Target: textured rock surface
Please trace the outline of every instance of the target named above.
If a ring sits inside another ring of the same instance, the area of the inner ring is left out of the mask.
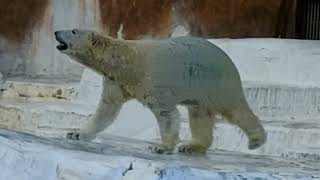
[[[3,171],[0,175],[0,179],[7,179],[18,180],[25,179],[40,180],[44,179],[51,180],[59,179],[76,180],[84,179],[97,180],[139,179],[144,180],[159,180],[198,179],[202,180],[215,179],[253,179],[257,178],[270,179],[319,179],[320,165],[319,161],[315,162],[306,162],[299,159],[286,159],[275,157],[258,156],[224,151],[209,152],[206,156],[199,155],[193,156],[180,155],[176,154],[170,155],[158,155],[149,153],[146,149],[148,143],[136,140],[129,139],[110,136],[101,144],[78,142],[63,139],[50,139],[33,136],[0,129],[0,167]]]
[[[43,101],[63,102],[70,101],[76,97],[78,93],[78,89],[79,83],[74,81],[67,80],[66,78],[35,78],[37,79],[18,77],[14,77],[16,78],[11,78],[7,79],[3,86],[3,98],[9,98],[26,100]]]
[[[254,112],[256,112],[260,117],[273,118],[287,118],[293,121],[300,119],[306,119],[312,117],[320,117],[320,87],[309,87],[293,86],[281,84],[275,85],[277,84],[259,83],[245,83],[244,86],[245,90],[245,94],[248,101]]]

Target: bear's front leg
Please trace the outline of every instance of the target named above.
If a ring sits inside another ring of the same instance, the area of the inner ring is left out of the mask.
[[[96,134],[102,131],[107,127],[112,124],[114,120],[117,116],[122,106],[125,101],[124,97],[123,97],[121,89],[117,86],[106,81],[104,81],[103,85],[103,89],[100,101],[97,108],[96,112],[93,117],[92,119],[86,127],[77,132],[73,132],[67,133],[66,138],[75,140],[79,140],[88,141],[93,140],[96,136]]]
[[[67,133],[66,138],[68,139],[86,141],[90,141],[94,139],[95,139],[96,135],[97,134],[102,131],[110,125],[112,124],[117,115],[121,108],[122,104],[110,104],[105,102],[101,102],[100,104],[99,102],[98,108],[94,116],[90,121],[86,127],[76,132],[73,132]]]
[[[149,148],[152,152],[160,154],[170,154],[173,152],[176,145],[179,141],[180,116],[178,111],[175,107],[171,108],[165,107],[167,108],[152,108],[151,110],[154,114],[157,120],[160,131],[161,137],[162,142],[159,144],[155,144],[150,146]]]

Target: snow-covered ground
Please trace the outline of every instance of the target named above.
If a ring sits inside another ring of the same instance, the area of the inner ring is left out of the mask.
[[[159,141],[159,134],[156,122],[151,112],[135,101],[131,101],[124,105],[115,123],[97,137],[94,144],[78,143],[53,139],[46,139],[0,130],[0,151],[2,155],[0,161],[0,167],[7,170],[0,178],[11,177],[18,179],[34,179],[45,176],[54,179],[136,179],[141,176],[147,179],[191,179],[195,177],[199,179],[230,178],[240,179],[257,177],[271,179],[279,177],[283,179],[296,179],[313,178],[309,175],[316,175],[320,167],[320,103],[320,73],[320,44],[316,41],[285,40],[275,39],[241,39],[237,40],[223,39],[210,40],[219,46],[229,54],[238,68],[242,79],[246,97],[252,109],[261,119],[268,133],[268,141],[264,146],[254,151],[248,151],[247,146],[247,139],[239,129],[225,123],[217,124],[212,150],[206,158],[174,155],[170,156],[163,156],[151,155],[144,149],[146,144],[140,141]],[[38,77],[34,79],[21,77],[8,78],[4,84],[0,84],[4,90],[0,92],[0,127],[12,129],[48,137],[64,137],[67,132],[83,128],[94,112],[101,92],[101,77],[89,70],[85,70],[80,83],[65,77]],[[181,136],[183,140],[190,138],[190,133],[188,129],[188,119],[186,109],[179,107],[183,118]],[[139,171],[128,171],[129,176],[122,177],[122,173],[134,161]],[[117,143],[111,135],[122,136]],[[179,165],[171,166],[172,160]],[[155,169],[160,169],[160,173],[154,173]],[[138,151],[129,151],[136,147]],[[41,172],[35,170],[41,168]]]
[[[79,142],[63,139],[49,138],[42,138],[30,135],[4,130],[0,130],[0,169],[1,167],[0,179],[21,180],[91,180],[175,180],[187,179],[185,180],[234,179],[240,180],[249,179],[281,179],[285,180],[290,179],[319,179],[320,175],[319,162],[315,162],[311,161],[307,162],[297,159],[287,159],[276,157],[259,156],[233,152],[221,151],[209,152],[206,156],[200,155],[191,156],[181,155],[158,155],[150,153],[146,148],[148,143],[136,140],[111,136],[105,139],[102,144]]]

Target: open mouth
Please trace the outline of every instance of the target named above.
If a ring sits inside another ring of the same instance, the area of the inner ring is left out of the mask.
[[[67,50],[68,48],[68,46],[66,42],[57,35],[56,36],[56,40],[60,43],[57,47],[57,49],[62,51],[63,50]]]

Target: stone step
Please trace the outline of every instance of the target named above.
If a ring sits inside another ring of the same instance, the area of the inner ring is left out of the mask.
[[[212,148],[217,148],[221,149],[255,154],[300,157],[312,159],[320,159],[320,125],[319,121],[316,119],[296,121],[274,120],[263,121],[264,126],[268,134],[268,141],[264,146],[254,151],[247,150],[247,139],[239,129],[226,123],[222,123],[218,124],[215,132],[214,142]],[[95,106],[71,103],[69,102],[40,102],[28,100],[1,99],[0,104],[0,127],[12,129],[44,136],[55,137],[65,137],[67,132],[74,131],[83,128],[86,124],[95,110]],[[146,140],[157,140],[160,138],[156,121],[150,112],[146,113],[148,115],[142,115],[146,110],[142,107],[138,107],[138,103],[130,102],[124,106],[117,120],[104,132],[115,135]],[[181,139],[190,139],[190,131],[186,120],[182,122]],[[186,117],[186,111],[181,111],[183,117]],[[101,133],[100,137],[104,138],[104,133]]]
[[[259,148],[255,150],[248,150],[247,145],[247,138],[242,131],[238,128],[229,124],[222,123],[217,125],[213,144],[212,149],[221,149],[230,150],[247,153],[254,154],[271,155],[275,156],[290,157],[299,157],[308,159],[313,160],[320,160],[320,123],[313,123],[287,122],[283,123],[283,122],[272,123],[263,121],[263,125],[266,129],[267,135],[267,140],[266,144]]]
[[[260,117],[264,119],[271,119],[275,117],[280,117],[291,121],[295,121],[298,119],[302,119],[306,117],[320,119],[320,88],[314,87],[302,87],[279,84],[248,82],[243,82],[244,90],[248,103],[254,112]],[[98,84],[91,85],[87,81],[80,84],[79,82],[64,80],[58,78],[46,79],[36,79],[10,78],[5,83],[5,88],[2,93],[2,98],[27,99],[31,99],[34,101],[78,101],[82,99],[87,103],[96,104],[99,98],[100,94],[96,92],[89,96],[87,95],[92,93],[86,86],[94,86],[93,89],[102,89]],[[94,101],[88,100],[91,96]],[[78,97],[79,93],[83,94]]]
[[[68,132],[72,131],[77,130],[83,126],[94,111],[95,106],[88,106],[80,104],[71,103],[67,102],[40,102],[31,100],[15,99],[2,99],[0,102],[0,127],[3,128],[13,129],[15,130],[27,132],[39,135],[59,137],[64,136]]]
[[[65,79],[57,78],[45,78],[41,79],[37,78],[37,79],[18,77],[11,78],[7,79],[2,86],[1,91],[2,91],[1,95],[3,98],[26,99],[31,99],[34,101],[70,101],[76,97],[78,93],[79,82],[73,81],[69,81]]]
[[[249,104],[252,109],[257,115],[263,119],[271,119],[275,117],[280,118],[290,119],[295,122],[297,119],[310,118],[316,118],[320,119],[320,88],[316,87],[304,87],[289,85],[266,83],[264,84],[260,83],[248,82],[244,82],[243,84],[246,97]]]
[[[213,150],[217,149],[263,155],[267,155],[287,157],[294,157],[315,160],[320,160],[320,125],[319,121],[310,120],[309,122],[307,119],[305,123],[298,122],[278,121],[262,121],[267,133],[267,143],[257,150],[249,150],[247,147],[247,138],[239,128],[224,122],[217,124],[214,130],[213,144],[211,148]],[[152,124],[150,123],[150,119],[143,120],[139,118],[139,123],[146,127],[132,127],[128,128],[127,124],[133,120],[131,119],[119,119],[118,121],[99,136],[97,142],[104,139],[109,134],[120,136],[135,138],[141,140],[160,141],[160,134],[155,119]],[[184,120],[181,125],[180,137],[182,141],[190,140],[191,136],[188,121]]]

